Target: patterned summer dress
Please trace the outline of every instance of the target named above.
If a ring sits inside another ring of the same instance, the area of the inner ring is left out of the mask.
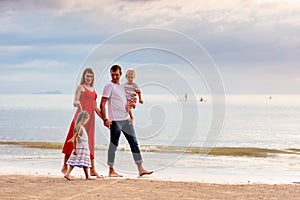
[[[127,101],[130,102],[136,103],[137,101],[137,94],[141,92],[138,85],[135,83],[131,83],[127,82],[124,84],[126,95]]]

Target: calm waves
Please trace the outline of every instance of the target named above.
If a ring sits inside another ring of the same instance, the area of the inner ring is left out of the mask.
[[[256,148],[220,147],[208,148],[192,147],[170,146],[148,145],[141,145],[140,148],[142,152],[170,153],[198,154],[202,155],[219,156],[235,156],[258,157],[273,157],[280,154],[299,155],[300,153],[300,149],[283,149],[285,150],[277,149]],[[0,141],[0,145],[17,145],[26,148],[52,149],[56,149],[58,150],[62,149],[63,145],[62,143],[40,142],[25,142],[27,141],[19,142],[6,142]],[[120,145],[119,151],[130,151],[129,146]],[[101,150],[105,151],[108,147],[104,145],[100,147],[96,147],[96,150]]]

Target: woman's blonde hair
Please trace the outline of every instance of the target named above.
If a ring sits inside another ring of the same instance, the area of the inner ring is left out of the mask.
[[[86,68],[83,72],[80,83],[81,85],[85,83],[85,76],[88,72],[89,73],[93,75],[93,79],[90,85],[92,88],[94,86],[95,76],[94,70],[91,68]]]

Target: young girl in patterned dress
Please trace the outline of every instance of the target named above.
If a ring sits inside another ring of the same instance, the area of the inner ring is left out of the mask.
[[[92,179],[89,175],[88,168],[91,168],[91,163],[89,147],[88,140],[88,136],[86,130],[84,126],[88,121],[89,120],[89,116],[88,112],[84,111],[80,112],[77,118],[76,123],[74,130],[74,136],[69,140],[73,142],[74,146],[73,152],[67,162],[67,165],[69,165],[68,169],[64,176],[67,180],[71,180],[71,178],[70,174],[74,167],[78,167],[83,168],[85,175],[85,176],[87,180],[91,180]]]

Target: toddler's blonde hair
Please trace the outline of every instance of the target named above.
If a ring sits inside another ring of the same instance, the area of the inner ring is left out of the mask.
[[[128,77],[126,76],[133,75],[135,79],[136,75],[136,71],[133,69],[128,69],[126,72],[125,76]]]

